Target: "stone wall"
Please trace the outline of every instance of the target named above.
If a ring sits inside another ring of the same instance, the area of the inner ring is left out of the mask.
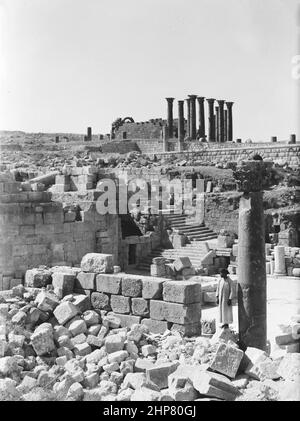
[[[121,321],[121,326],[129,326],[136,323],[141,323],[147,325],[153,333],[164,333],[167,329],[178,330],[187,335],[191,335],[200,334],[201,306],[202,295],[200,282],[190,281],[173,281],[163,278],[154,278],[145,276],[131,275],[123,273],[115,274],[92,274],[82,272],[77,278],[77,288],[75,292],[84,293],[90,296],[92,304],[96,309],[110,311],[118,317]],[[91,277],[94,281],[91,285]]]
[[[209,162],[223,162],[243,160],[243,159],[247,160],[255,154],[259,154],[263,159],[268,158],[278,162],[285,163],[285,162],[296,167],[300,165],[300,145],[298,144],[293,145],[281,144],[252,144],[251,146],[247,146],[238,144],[227,144],[223,147],[219,147],[219,145],[205,144],[199,142],[191,142],[189,144],[185,143],[186,150],[182,152],[178,152],[174,153],[170,152],[159,154],[159,157],[167,158],[171,154],[183,159],[194,158]],[[194,146],[197,143],[197,150]]]
[[[6,175],[0,175],[0,236],[1,240],[0,253],[0,289],[9,289],[15,283],[19,283],[27,269],[41,265],[76,265],[80,263],[81,259],[86,253],[94,251],[114,254],[117,263],[119,252],[119,234],[120,223],[117,215],[99,215],[92,204],[78,215],[74,212],[63,208],[62,203],[51,201],[51,192],[43,192],[21,191],[21,183],[14,181]]]
[[[120,140],[124,139],[124,133],[126,133],[126,138],[134,140],[137,139],[154,139],[159,140],[162,136],[162,128],[165,122],[163,119],[154,119],[144,122],[135,122],[133,123],[129,122],[125,123],[116,130],[115,135],[115,140]]]
[[[221,229],[225,229],[233,232],[237,234],[238,232],[238,221],[239,203],[239,199],[241,195],[237,192],[225,192],[223,193],[206,193],[205,196],[205,216],[204,214],[205,225],[213,230],[214,232],[219,233]]]

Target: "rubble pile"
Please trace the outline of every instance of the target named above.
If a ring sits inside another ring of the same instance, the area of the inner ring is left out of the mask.
[[[120,319],[104,310],[94,309],[92,301],[87,295],[70,293],[66,273],[56,272],[52,275],[52,284],[48,284],[51,275],[45,271],[31,272],[27,278],[27,285],[34,281],[40,288],[20,285],[1,293],[0,316],[0,400],[130,401],[182,401],[205,400],[299,400],[300,354],[289,348],[281,349],[281,354],[272,356],[256,348],[249,348],[244,352],[238,347],[237,335],[229,329],[224,329],[213,335],[186,338],[179,332],[167,330],[162,334],[151,333],[146,325],[134,323],[123,327]],[[288,341],[299,342],[299,317],[295,316],[291,331],[276,340],[282,343]],[[64,283],[63,290],[60,283],[63,277]]]

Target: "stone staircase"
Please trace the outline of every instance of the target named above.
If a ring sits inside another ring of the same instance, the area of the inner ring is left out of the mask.
[[[191,224],[184,215],[168,215],[167,218],[169,219],[171,227],[177,230],[178,232],[187,236],[189,242],[186,246],[173,249],[168,249],[158,248],[154,250],[138,264],[137,269],[140,270],[150,272],[150,266],[152,263],[152,259],[156,257],[163,257],[173,262],[176,258],[186,256],[190,258],[191,262],[194,267],[200,267],[202,259],[206,255],[208,251],[206,243],[208,241],[210,242],[217,238],[217,234],[202,224]]]

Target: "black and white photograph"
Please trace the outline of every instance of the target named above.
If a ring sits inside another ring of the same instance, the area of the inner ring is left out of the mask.
[[[159,416],[203,417],[201,402],[250,402],[300,401],[300,0],[0,0],[0,407],[12,402],[63,402],[75,411],[86,402],[97,402],[90,415],[135,418]]]

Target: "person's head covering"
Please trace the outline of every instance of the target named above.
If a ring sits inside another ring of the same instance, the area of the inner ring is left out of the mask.
[[[220,273],[221,277],[225,277],[223,278],[227,277],[227,276],[229,273],[227,269],[224,268],[220,270]]]

